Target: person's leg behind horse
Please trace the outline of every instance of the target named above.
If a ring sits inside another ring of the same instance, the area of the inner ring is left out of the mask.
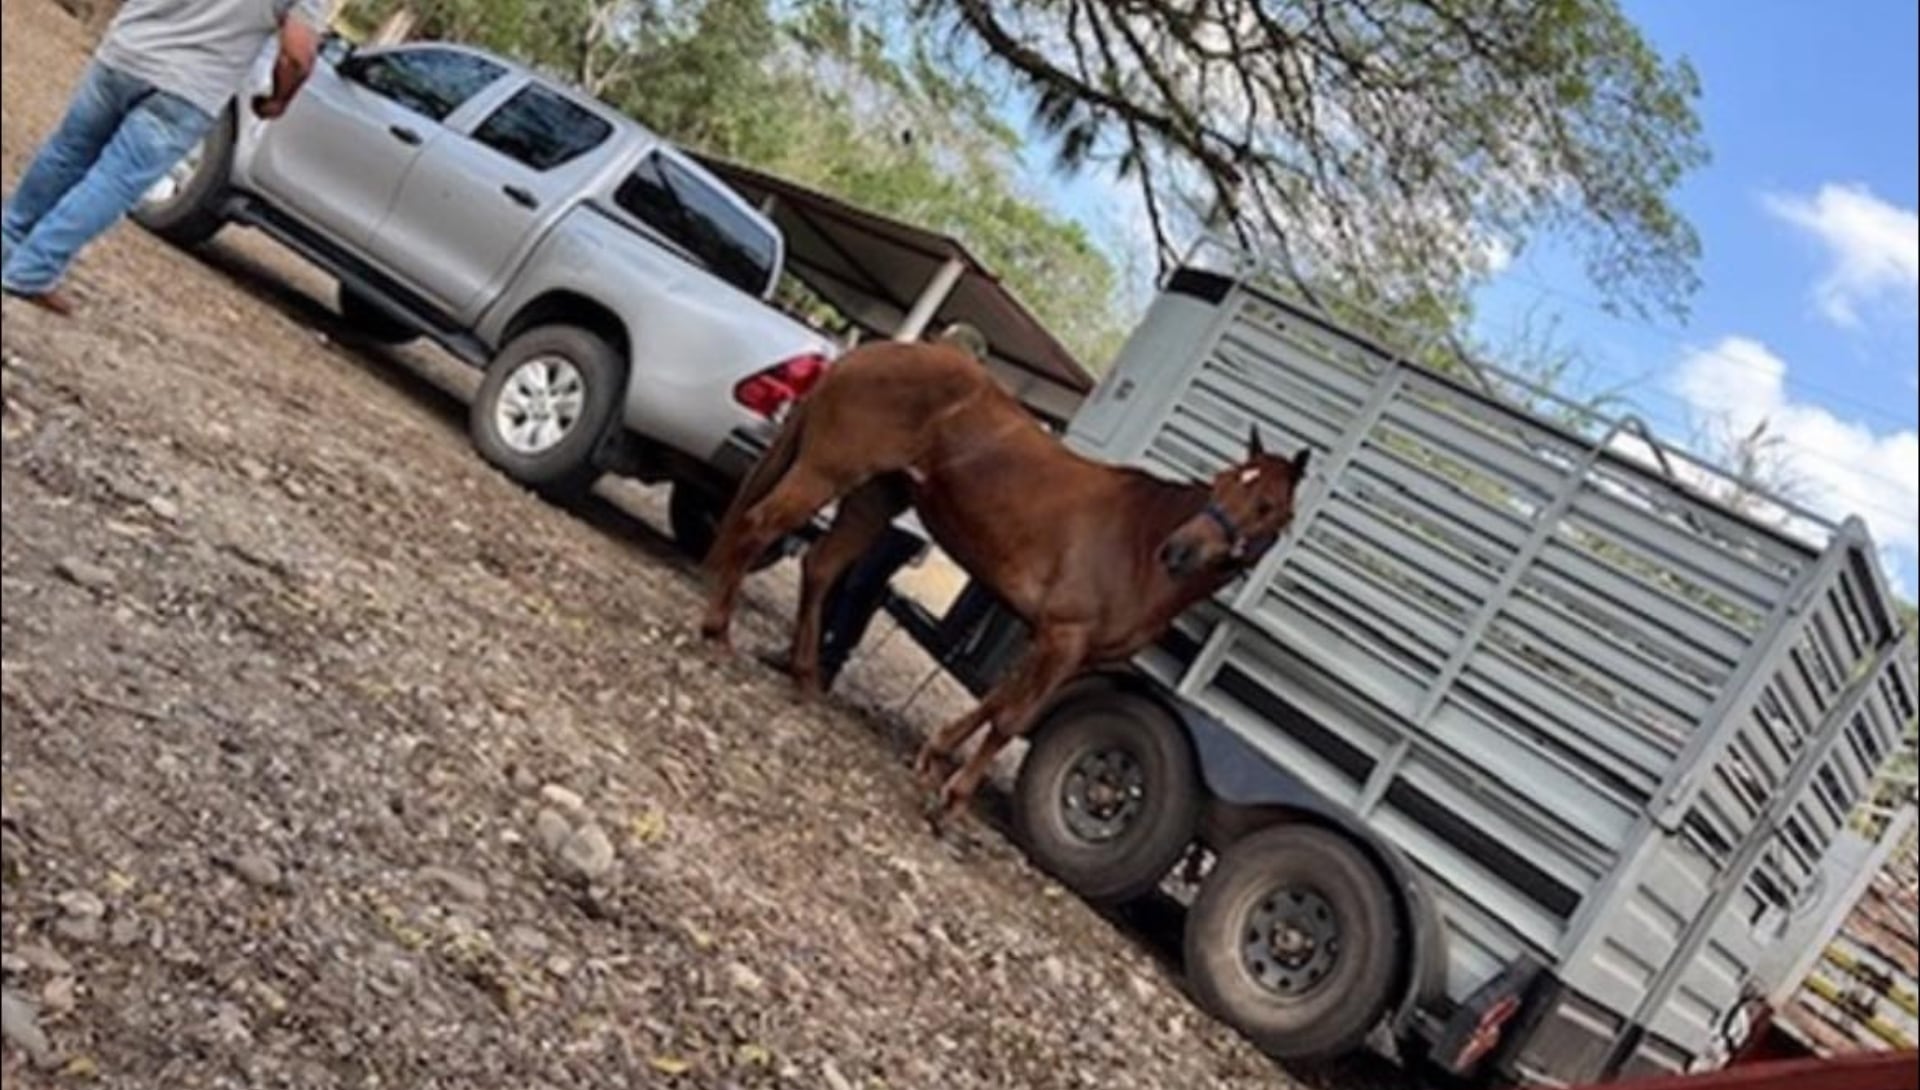
[[[1089,632],[1083,625],[1038,627],[1032,646],[1014,673],[989,695],[997,697],[999,706],[987,733],[965,764],[944,783],[939,801],[941,820],[949,819],[963,809],[977,792],[997,754],[1010,741],[1027,733],[1049,697],[1081,668],[1085,660]]]
[[[751,562],[785,534],[799,527],[843,490],[835,481],[804,461],[796,462],[765,497],[748,510],[715,544],[709,558],[715,577],[707,611],[700,628],[703,637],[727,647],[728,633],[741,586]]]
[[[830,689],[885,602],[893,576],[916,556],[925,545],[920,538],[893,525],[884,527],[878,538],[838,580],[826,597],[821,640],[821,673],[824,686]]]
[[[816,695],[821,691],[822,607],[830,591],[838,585],[844,594],[846,587],[842,577],[887,531],[889,521],[905,508],[908,499],[897,481],[886,477],[870,480],[842,498],[832,526],[806,553],[802,562],[802,591],[789,659],[794,677],[804,691]]]
[[[13,295],[43,297],[55,289],[79,250],[119,221],[148,188],[185,156],[204,136],[214,120],[205,111],[185,99],[97,65],[104,88],[88,92],[72,140],[52,155],[42,178],[29,187],[25,178],[7,212],[10,227],[22,230],[0,269],[0,286]],[[95,158],[49,207],[39,207],[59,180],[67,178],[85,153],[99,123],[92,111],[125,99],[125,113]]]

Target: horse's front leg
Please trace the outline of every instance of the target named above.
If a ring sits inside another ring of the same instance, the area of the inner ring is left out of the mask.
[[[946,780],[938,800],[942,820],[947,820],[966,807],[981,786],[994,759],[1009,741],[1029,731],[1048,698],[1080,669],[1085,660],[1089,633],[1084,625],[1044,627],[1035,632],[1034,644],[1013,676],[993,691],[988,700],[994,705],[990,730],[965,764]]]

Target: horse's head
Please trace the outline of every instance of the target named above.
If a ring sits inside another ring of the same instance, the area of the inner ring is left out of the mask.
[[[1178,580],[1206,570],[1221,571],[1248,567],[1268,550],[1292,521],[1296,489],[1305,476],[1311,451],[1304,447],[1291,460],[1264,452],[1257,429],[1250,434],[1248,459],[1221,472],[1211,481],[1209,501],[1201,513],[1181,524],[1162,544],[1158,556],[1166,571]]]

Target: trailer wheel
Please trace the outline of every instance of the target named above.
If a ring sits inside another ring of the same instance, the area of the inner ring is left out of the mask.
[[[1203,884],[1188,915],[1185,934],[1185,965],[1191,988],[1202,1004],[1271,1055],[1286,1060],[1326,1059],[1354,1051],[1384,1013],[1401,958],[1400,926],[1391,893],[1373,863],[1348,839],[1312,825],[1278,825],[1249,836],[1227,848]]]
[[[1118,904],[1151,892],[1194,839],[1201,801],[1199,782],[1189,742],[1169,716],[1151,701],[1130,693],[1098,689],[1060,705],[1048,715],[1020,769],[1014,793],[1014,824],[1019,841],[1033,860],[1089,902]]]

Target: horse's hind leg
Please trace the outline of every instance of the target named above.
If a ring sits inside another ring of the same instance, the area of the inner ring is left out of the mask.
[[[889,476],[873,479],[842,498],[830,531],[810,547],[803,558],[801,597],[789,660],[794,677],[804,691],[815,696],[822,690],[819,667],[823,603],[837,581],[881,535],[893,517],[906,508],[908,499],[900,483]]]
[[[797,465],[786,473],[764,498],[744,513],[730,534],[715,543],[711,556],[715,583],[700,630],[704,637],[725,646],[740,588],[750,563],[780,538],[795,529],[834,498],[836,491],[834,481],[805,466]]]

